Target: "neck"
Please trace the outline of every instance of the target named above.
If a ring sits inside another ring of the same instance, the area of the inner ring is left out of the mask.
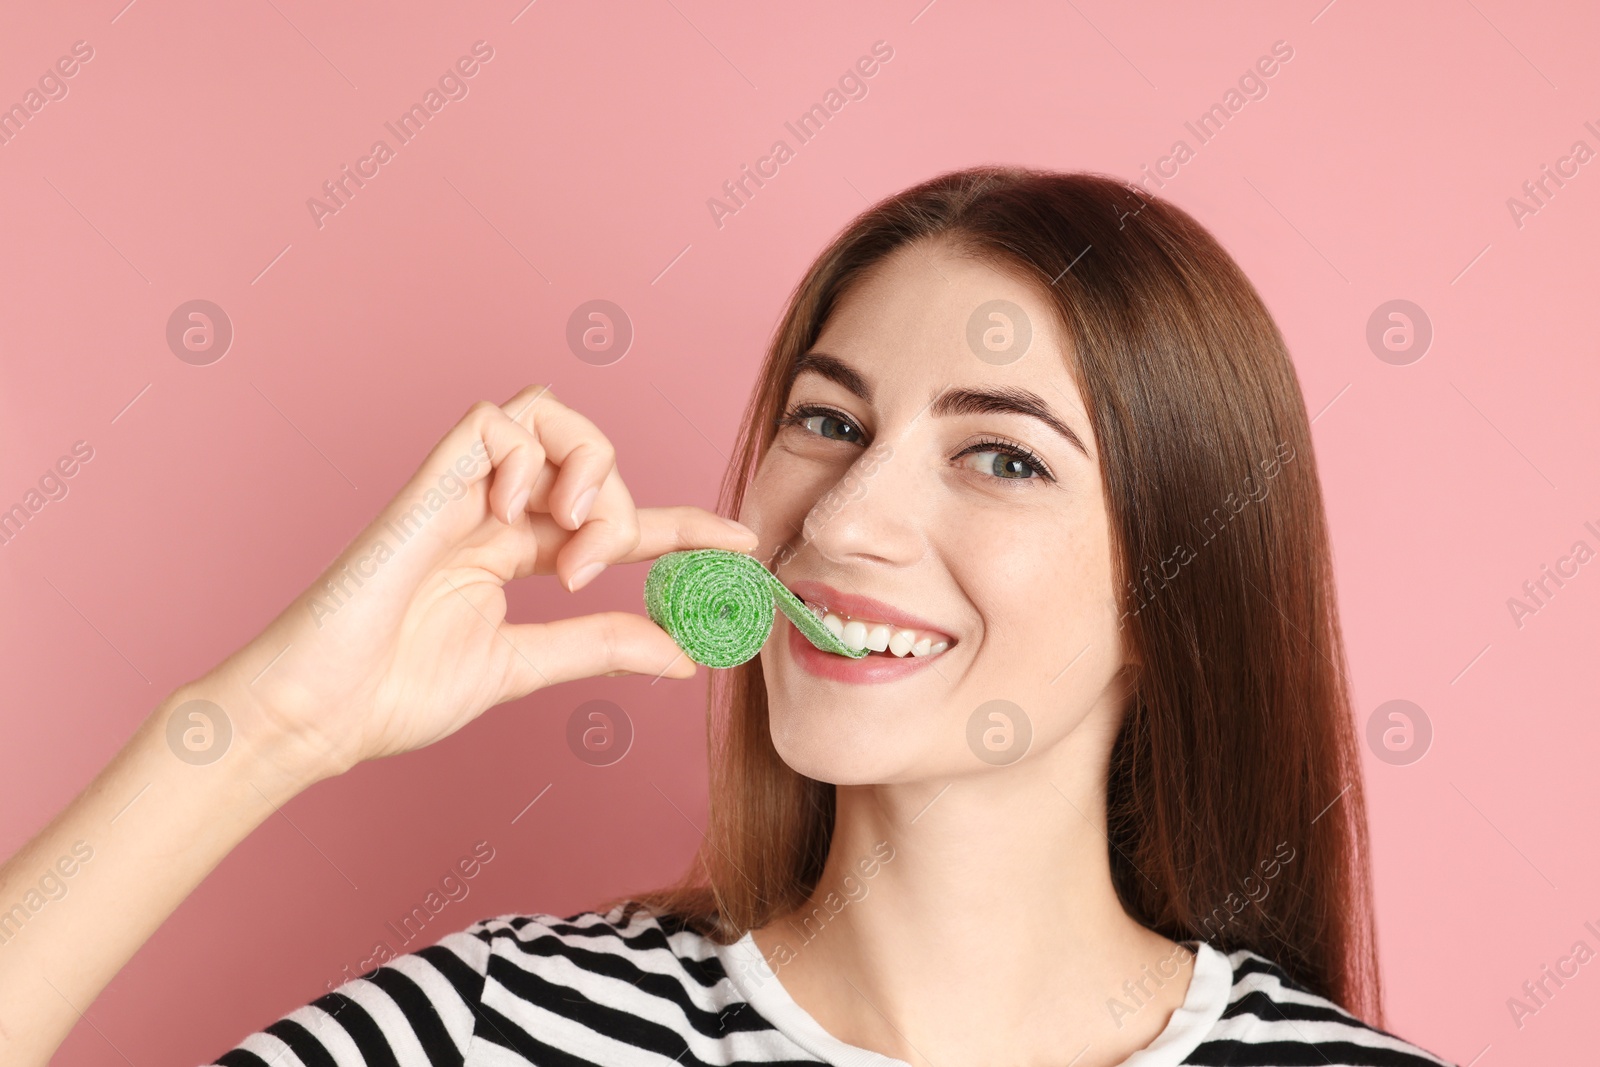
[[[1150,976],[1163,961],[1170,975],[1175,946],[1127,916],[1113,888],[1105,829],[1103,777],[1071,773],[1085,761],[1056,754],[946,783],[838,787],[836,825],[825,869],[808,905],[754,933],[758,944],[792,997],[832,1035],[916,1065],[997,1062],[1058,1065],[1085,1049],[1073,1067],[1117,1063],[1155,1038],[1187,991],[1191,959],[1179,950],[1179,975],[1151,984]]]

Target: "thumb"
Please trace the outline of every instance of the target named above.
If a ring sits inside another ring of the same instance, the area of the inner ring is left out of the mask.
[[[508,700],[550,685],[615,672],[623,672],[683,679],[695,675],[695,665],[660,627],[644,616],[618,611],[612,611],[543,623],[505,624],[500,630],[518,653],[513,659],[511,677],[512,692],[502,699]]]

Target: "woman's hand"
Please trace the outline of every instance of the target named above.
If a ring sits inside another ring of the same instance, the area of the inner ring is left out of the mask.
[[[694,507],[636,510],[616,470],[612,447],[591,423],[538,388],[529,388],[501,407],[479,403],[440,441],[407,485],[322,575],[256,638],[209,672],[173,690],[87,788],[0,868],[0,900],[20,901],[70,857],[82,862],[69,893],[35,915],[27,908],[0,955],[0,1063],[45,1064],[86,1006],[216,864],[302,788],[364,760],[414,749],[451,734],[490,706],[556,682],[617,670],[690,677],[694,668],[662,630],[641,616],[616,611],[535,625],[506,622],[503,582],[532,574],[558,574],[569,589],[581,587],[605,564],[643,560],[683,547],[755,548],[754,533]],[[220,705],[233,731],[225,749],[190,749],[216,711],[196,701]]]
[[[703,547],[750,551],[758,540],[747,528],[695,507],[636,509],[616,467],[613,447],[589,420],[560,403],[545,387],[528,387],[500,407],[480,401],[441,440],[402,490],[316,581],[256,638],[195,684],[195,690],[217,693],[237,735],[265,750],[286,778],[312,780],[340,773],[360,761],[420,748],[455,732],[491,706],[562,681],[618,671],[689,678],[695,667],[660,628],[641,615],[611,611],[546,623],[507,622],[504,584],[508,579],[555,573],[567,589],[578,590],[610,563],[643,561],[674,550]]]

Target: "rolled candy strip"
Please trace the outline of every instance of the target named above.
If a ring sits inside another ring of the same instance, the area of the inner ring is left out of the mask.
[[[644,599],[649,617],[663,628],[692,660],[708,667],[734,667],[754,657],[768,638],[774,625],[774,605],[781,609],[807,639],[819,649],[852,658],[864,657],[868,650],[852,651],[827,629],[809,608],[750,555],[723,550],[703,549],[669,553],[656,559],[645,580]]]

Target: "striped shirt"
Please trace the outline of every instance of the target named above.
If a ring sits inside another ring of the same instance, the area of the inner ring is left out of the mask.
[[[749,934],[731,945],[719,945],[669,916],[619,904],[605,913],[507,915],[484,920],[354,979],[251,1036],[213,1062],[226,1067],[509,1067],[600,1064],[633,1067],[832,1064],[848,1067],[908,1067],[903,1061],[842,1042],[827,1032],[788,995]],[[1437,1067],[1446,1061],[1358,1020],[1330,1001],[1303,988],[1263,956],[1242,949],[1225,955],[1204,942],[1191,942],[1196,954],[1188,994],[1156,1041],[1124,1061],[1124,1067],[1173,1067],[1184,1064],[1248,1067]]]

